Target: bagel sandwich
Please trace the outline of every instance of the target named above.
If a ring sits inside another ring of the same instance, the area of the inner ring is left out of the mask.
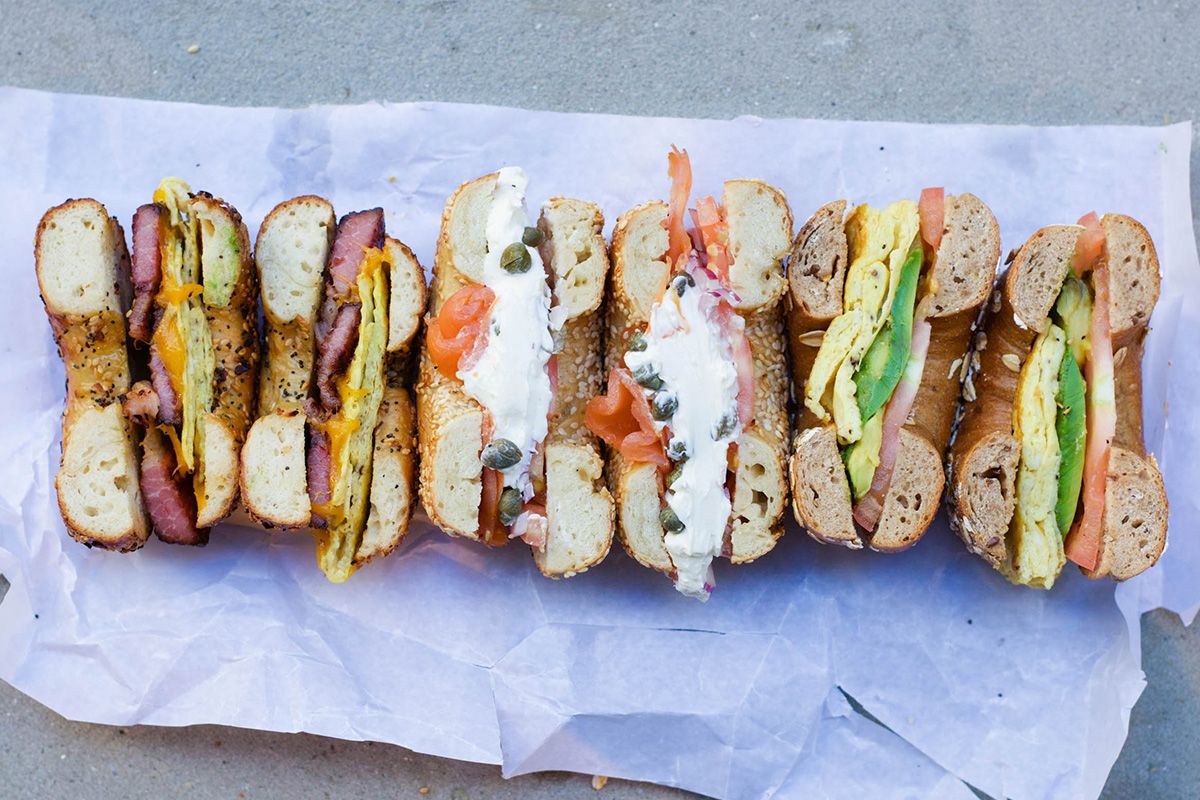
[[[153,202],[139,207],[134,215],[131,272],[134,296],[127,320],[136,353],[148,359],[150,381],[135,383],[126,399],[125,411],[144,426],[141,466],[142,489],[151,523],[159,538],[179,544],[206,544],[209,528],[231,514],[238,496],[238,453],[253,415],[259,355],[256,313],[257,292],[247,231],[236,209],[207,193],[195,193],[179,178],[165,178],[154,193]]]
[[[952,433],[962,375],[980,308],[987,301],[999,261],[1000,241],[995,216],[974,194],[945,195],[942,189],[926,189],[917,203],[904,199],[881,209],[862,204],[846,214],[846,201],[834,201],[820,208],[799,231],[788,258],[788,301],[789,339],[798,418],[789,469],[795,519],[818,541],[859,549],[868,546],[883,553],[902,550],[918,542],[935,517],[944,487],[943,457]]]
[[[713,560],[721,555],[736,563],[748,563],[770,551],[781,535],[787,488],[785,467],[788,442],[787,380],[782,299],[786,286],[782,264],[791,238],[792,218],[783,192],[758,180],[726,180],[720,204],[712,197],[700,198],[691,213],[694,229],[686,229],[692,170],[686,151],[669,153],[670,200],[641,204],[619,218],[614,229],[606,346],[607,386],[586,408],[586,425],[609,446],[608,477],[617,506],[621,541],[631,556],[645,566],[669,574],[680,593],[706,600],[715,586]]]
[[[613,503],[603,480],[603,461],[597,440],[583,424],[584,405],[602,383],[601,350],[602,307],[608,264],[601,211],[591,202],[565,198],[547,200],[536,223],[525,210],[526,174],[518,167],[507,167],[461,185],[446,202],[435,257],[426,328],[418,369],[417,398],[422,504],[432,521],[447,533],[498,547],[517,537],[529,544],[537,568],[547,577],[570,577],[599,563],[610,550],[613,528]]]
[[[95,199],[70,200],[47,211],[38,225],[35,242],[36,271],[40,292],[58,350],[66,368],[66,396],[62,424],[62,452],[55,483],[61,515],[70,536],[87,545],[122,552],[142,548],[150,531],[139,474],[138,431],[123,413],[121,398],[131,389],[125,314],[130,298],[129,257],[121,224]]]
[[[408,388],[404,384],[404,362],[424,306],[424,276],[415,256],[402,242],[386,236],[383,209],[354,212],[336,222],[332,205],[322,197],[304,196],[281,203],[265,218],[256,240],[255,261],[260,281],[267,341],[259,393],[261,413],[250,430],[241,453],[240,482],[243,502],[250,516],[269,528],[311,529],[316,537],[319,566],[330,580],[339,583],[372,558],[390,553],[406,534],[415,498],[415,418]]]
[[[1075,225],[1055,225],[1038,230],[1016,253],[989,306],[987,320],[973,347],[972,370],[963,389],[964,412],[951,453],[949,504],[952,525],[970,548],[1014,583],[1049,589],[1069,559],[1091,578],[1129,579],[1153,565],[1166,546],[1168,507],[1163,480],[1154,457],[1147,454],[1143,440],[1141,366],[1144,339],[1160,290],[1159,266],[1153,242],[1141,223],[1125,215],[1092,213]]]

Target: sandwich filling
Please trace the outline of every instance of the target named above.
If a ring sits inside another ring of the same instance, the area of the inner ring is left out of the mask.
[[[929,189],[922,193],[920,205],[904,200],[892,204],[881,211],[864,204],[852,210],[845,222],[850,261],[843,292],[843,312],[831,322],[824,334],[805,387],[803,402],[816,419],[834,424],[853,499],[855,520],[864,530],[873,531],[879,522],[898,452],[899,432],[907,420],[921,380],[931,329],[922,303],[916,301],[922,275],[940,245],[944,196],[941,189]]]
[[[524,203],[528,177],[519,167],[505,167],[497,175],[485,225],[486,247],[480,284],[468,284],[448,299],[428,328],[428,352],[439,372],[461,383],[463,389],[484,411],[480,516],[480,535],[487,543],[502,544],[507,538],[519,536],[533,546],[544,548],[548,526],[544,500],[545,478],[541,449],[548,432],[548,420],[556,389],[556,342],[568,309],[554,299],[538,246],[544,237],[527,213]]]
[[[342,339],[343,352],[352,354],[342,373],[331,376],[337,400],[335,410],[319,404],[310,415],[308,481],[314,519],[325,526],[317,531],[318,563],[330,581],[342,582],[355,571],[354,558],[360,544],[369,506],[370,485],[373,471],[374,434],[385,383],[385,356],[388,327],[388,279],[385,256],[380,246],[361,249],[361,259],[354,280],[340,298],[338,318],[342,316],[341,309],[352,309],[344,328],[335,323],[325,336],[324,349],[335,345],[335,338]]]
[[[607,394],[590,400],[584,418],[589,428],[631,463],[654,463],[661,477],[661,520],[665,550],[673,567],[676,589],[687,595],[706,600],[715,586],[711,561],[727,551],[738,436],[753,422],[754,366],[744,321],[730,303],[737,300],[729,290],[728,225],[722,210],[712,197],[701,198],[692,214],[695,226],[690,236],[683,221],[692,179],[686,152],[674,151],[669,158],[673,188],[667,216],[668,250],[664,257],[672,271],[649,315],[649,322],[626,332],[623,366],[611,369]]]
[[[1063,265],[1064,281],[1044,331],[1036,339],[1028,359],[1021,368],[1013,411],[1013,432],[1020,445],[1015,511],[1008,537],[1009,560],[1000,569],[1014,583],[1049,589],[1069,558],[1087,569],[1095,569],[1102,539],[1104,496],[1109,448],[1116,427],[1111,338],[1108,323],[1108,266],[1098,262],[1103,252],[1103,230],[1094,214],[1086,216],[1071,265]]]
[[[677,278],[651,310],[649,326],[638,340],[645,348],[627,350],[623,362],[640,385],[651,408],[655,431],[667,441],[667,454],[675,463],[665,490],[664,528],[668,531],[664,543],[676,571],[676,589],[690,596],[707,597],[714,583],[710,562],[721,554],[732,502],[726,485],[729,451],[743,429],[738,414],[738,373],[722,320],[742,319],[722,308],[721,285],[703,269],[692,269]]]

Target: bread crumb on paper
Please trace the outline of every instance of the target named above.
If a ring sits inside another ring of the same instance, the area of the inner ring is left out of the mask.
[[[593,790],[600,791],[605,787],[608,781],[608,777],[599,775],[594,775],[591,782]]]
[[[193,43],[186,48],[186,52],[192,55],[197,54],[200,50],[200,45],[197,43]]]

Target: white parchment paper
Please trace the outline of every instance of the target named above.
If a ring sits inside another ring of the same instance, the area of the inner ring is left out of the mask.
[[[69,718],[114,724],[221,724],[383,741],[458,759],[502,764],[506,776],[553,768],[668,783],[718,797],[895,796],[970,798],[964,780],[999,798],[1096,797],[1126,737],[1129,711],[1142,690],[1137,617],[1162,604],[1192,618],[1200,604],[1197,482],[1200,417],[1187,411],[1200,386],[1196,359],[1171,358],[1197,341],[1200,286],[1188,193],[1190,126],[1053,128],[953,126],[754,119],[712,121],[563,114],[429,103],[282,110],[206,107],[0,89],[0,264],[5,286],[0,303],[0,570],[13,584],[0,608],[0,677]],[[1073,221],[1087,210],[1128,212],[1145,222],[1157,244],[1165,278],[1146,360],[1147,438],[1165,473],[1172,504],[1170,549],[1158,567],[1118,589],[1068,570],[1051,593],[1014,588],[958,544],[940,519],[915,550],[893,557],[817,546],[792,526],[775,551],[748,568],[719,564],[717,592],[707,606],[688,600],[616,549],[600,567],[567,582],[539,578],[524,546],[495,552],[441,535],[420,518],[402,550],[337,587],[324,582],[307,538],[222,526],[205,549],[173,548],[154,541],[134,555],[89,551],[65,536],[53,496],[64,376],[36,290],[31,245],[38,216],[67,197],[98,197],[125,225],[164,175],[175,174],[236,204],[253,232],[274,203],[303,192],[328,195],[340,213],[382,204],[389,229],[430,263],[443,201],[460,183],[506,164],[521,164],[531,175],[531,207],[556,194],[591,198],[609,218],[667,191],[665,152],[672,143],[688,148],[695,168],[695,194],[719,193],[724,178],[759,177],[786,191],[798,224],[832,197],[883,204],[933,185],[980,194],[999,217],[1005,252],[1045,223]],[[849,697],[886,727],[856,713]]]

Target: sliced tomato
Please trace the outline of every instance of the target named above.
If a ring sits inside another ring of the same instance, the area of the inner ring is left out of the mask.
[[[693,219],[707,257],[707,268],[715,274],[722,285],[729,286],[729,229],[722,210],[713,197],[709,196],[699,199],[693,214]]]
[[[664,470],[670,467],[661,439],[655,431],[649,404],[641,388],[626,369],[614,368],[610,370],[606,394],[592,398],[586,407],[584,421],[588,428],[611,447],[619,450],[628,461],[653,463]]]
[[[1095,295],[1089,336],[1091,345],[1085,368],[1088,391],[1087,416],[1087,440],[1084,464],[1082,498],[1084,512],[1068,537],[1065,546],[1067,558],[1087,570],[1094,570],[1098,564],[1102,542],[1108,466],[1116,423],[1113,355],[1109,314],[1109,279],[1107,267],[1102,265],[1092,271],[1092,281]]]
[[[464,356],[476,351],[482,333],[486,335],[487,315],[496,297],[489,287],[477,284],[468,284],[456,292],[443,305],[437,316],[427,327],[427,341],[430,357],[437,368],[444,376],[457,380],[457,374]]]
[[[1099,218],[1095,212],[1089,212],[1079,219],[1078,224],[1085,228],[1078,236],[1072,262],[1072,271],[1078,277],[1082,277],[1084,273],[1093,268],[1101,256],[1105,245],[1105,234]]]
[[[482,470],[481,482],[480,521],[480,539],[487,544],[495,546],[504,544],[508,538],[505,529],[499,518],[499,506],[500,496],[503,490],[503,474],[484,466]]]
[[[729,343],[737,374],[738,385],[737,404],[738,416],[743,430],[752,425],[756,386],[753,355],[749,340],[745,334],[744,323],[734,309],[722,299],[713,311],[713,318],[718,324],[723,336]]]
[[[673,146],[668,156],[669,166],[668,173],[671,180],[671,185],[666,226],[668,233],[668,262],[671,273],[682,269],[691,250],[691,242],[685,227],[686,208],[691,189],[692,177],[690,163],[686,150],[682,151]]]
[[[922,189],[918,206],[921,238],[934,253],[939,249],[944,227],[944,188],[940,187]]]

